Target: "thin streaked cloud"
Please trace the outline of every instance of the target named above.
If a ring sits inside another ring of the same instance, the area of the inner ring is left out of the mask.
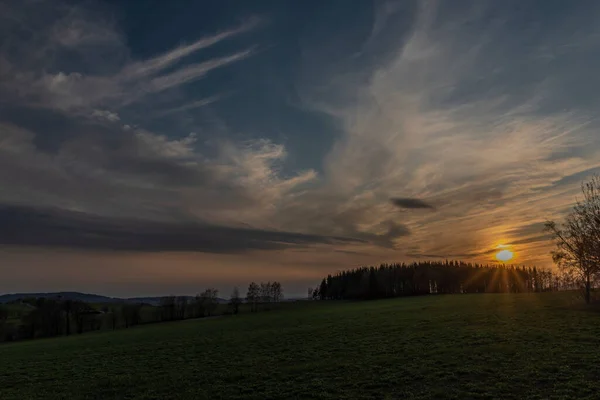
[[[129,257],[138,267],[153,243],[132,220],[166,228],[168,243],[163,260],[176,260],[181,275],[210,277],[209,271],[189,272],[190,260],[205,260],[233,272],[239,260],[248,260],[254,274],[261,269],[299,285],[325,272],[367,263],[456,257],[475,262],[490,262],[500,247],[516,251],[516,262],[551,267],[550,246],[541,224],[548,218],[561,218],[574,201],[581,181],[600,170],[597,71],[600,34],[596,23],[600,10],[596,3],[548,5],[544,2],[383,2],[340,11],[333,3],[314,10],[310,4],[295,5],[294,9],[257,6],[217,12],[224,20],[203,19],[202,6],[190,11],[203,21],[191,25],[187,15],[171,15],[173,22],[161,20],[160,13],[170,10],[168,3],[157,5],[157,16],[137,15],[133,6],[90,2],[76,7],[66,2],[37,1],[39,13],[28,13],[33,2],[3,3],[0,32],[0,187],[0,205],[23,208],[22,216],[50,209],[56,225],[73,213],[94,218],[93,233],[132,229],[119,236],[135,245],[107,258]],[[87,242],[78,249],[72,236],[58,244],[77,252],[75,257],[58,256],[42,226],[36,240],[9,244],[33,247],[58,259],[84,259],[85,251],[100,253],[119,246],[115,241]],[[192,224],[185,241],[197,233],[208,241],[209,229],[230,233],[237,240],[216,255],[200,242],[175,243],[184,223]],[[38,261],[17,251],[5,256],[34,268]],[[85,223],[77,219],[76,229],[85,230]],[[12,222],[21,230],[24,218]]]

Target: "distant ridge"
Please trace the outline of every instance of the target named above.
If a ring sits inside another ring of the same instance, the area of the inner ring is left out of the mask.
[[[143,303],[153,305],[158,305],[160,302],[161,296],[151,297],[143,297],[123,298],[109,297],[100,295],[76,292],[50,292],[48,293],[17,293],[0,295],[0,304],[12,302],[27,298],[57,298],[59,297],[66,300],[73,300],[82,301],[88,303]],[[218,303],[227,303],[227,300],[218,297]],[[185,296],[189,299],[193,299],[193,296]]]

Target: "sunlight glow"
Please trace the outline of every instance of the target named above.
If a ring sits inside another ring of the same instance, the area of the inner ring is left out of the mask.
[[[502,250],[496,254],[496,258],[500,261],[505,262],[510,260],[514,257],[514,253],[512,251],[508,250],[504,249],[506,250]]]

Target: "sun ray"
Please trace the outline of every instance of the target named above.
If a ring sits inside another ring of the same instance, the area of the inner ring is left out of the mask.
[[[469,290],[473,284],[478,284],[480,279],[484,277],[487,271],[483,268],[480,269],[473,274],[467,279],[466,280],[463,286]]]

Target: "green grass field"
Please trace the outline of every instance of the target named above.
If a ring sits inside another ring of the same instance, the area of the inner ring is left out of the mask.
[[[420,297],[357,303],[310,302],[300,306],[254,314],[142,326],[131,329],[0,345],[0,399],[310,399],[437,399],[441,398],[510,399],[597,399],[600,391],[600,314],[579,305],[570,293],[548,294],[534,295],[464,295]]]

